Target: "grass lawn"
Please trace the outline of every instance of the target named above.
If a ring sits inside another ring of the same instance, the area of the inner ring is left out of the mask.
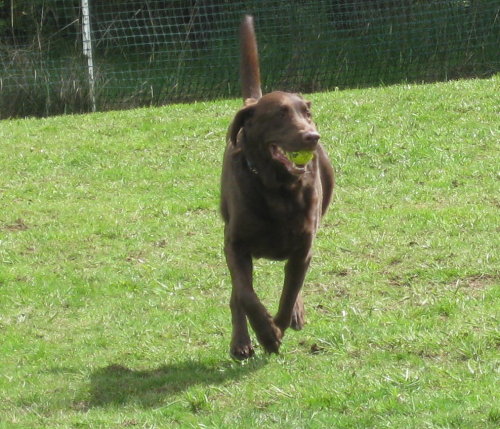
[[[301,428],[496,428],[500,425],[499,336],[500,76],[489,79],[312,94],[313,110],[323,141],[337,170],[337,195],[315,242],[315,254],[304,289],[308,325],[302,332],[287,331],[280,355],[265,356],[259,347],[255,358],[240,365],[229,358],[230,316],[228,305],[231,284],[222,253],[222,224],[218,212],[219,171],[227,125],[242,102],[235,100],[86,115],[0,122],[0,428],[252,427]],[[256,262],[256,287],[263,300],[275,311],[282,281],[282,264],[262,260]]]

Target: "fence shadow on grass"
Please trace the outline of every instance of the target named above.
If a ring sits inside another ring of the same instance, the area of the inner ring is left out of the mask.
[[[228,362],[206,363],[190,360],[178,363],[162,366],[156,369],[148,370],[135,370],[119,365],[112,365],[96,370],[91,376],[90,407],[101,407],[111,405],[117,405],[129,403],[136,403],[146,407],[154,406],[164,401],[165,397],[179,393],[195,385],[202,385],[206,386],[221,384],[228,380],[240,378],[263,367],[266,362],[266,358],[255,358],[250,361],[242,364]]]

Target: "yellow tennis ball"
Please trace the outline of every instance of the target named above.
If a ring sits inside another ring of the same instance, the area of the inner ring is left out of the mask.
[[[300,165],[304,165],[308,163],[313,157],[315,152],[311,151],[298,151],[296,152],[287,152],[286,154],[288,159],[294,163]]]

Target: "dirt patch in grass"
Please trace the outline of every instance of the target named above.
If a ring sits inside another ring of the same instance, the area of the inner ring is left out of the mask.
[[[460,278],[453,282],[453,286],[457,288],[466,289],[473,291],[481,291],[486,289],[496,284],[500,284],[500,275],[480,274]]]
[[[12,223],[10,224],[5,224],[2,229],[15,232],[16,231],[23,231],[28,229],[29,228],[27,224],[22,220],[24,219],[19,218]]]

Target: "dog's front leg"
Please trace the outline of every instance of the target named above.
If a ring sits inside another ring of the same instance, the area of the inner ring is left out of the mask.
[[[293,329],[302,329],[304,322],[304,311],[302,298],[300,293],[311,259],[311,255],[309,251],[305,254],[297,254],[290,257],[285,266],[285,278],[284,285],[279,305],[278,311],[274,319],[277,326],[284,332],[292,324]]]
[[[252,273],[253,267],[251,255],[239,246],[228,242],[225,247],[226,260],[230,271],[232,282],[232,292],[230,305],[232,314],[233,332],[231,346],[231,355],[238,359],[244,359],[252,356],[254,352],[249,335],[246,320],[247,316],[259,342],[268,353],[277,353],[281,343],[282,331],[274,324],[273,319],[255,293],[252,282]]]
[[[230,306],[232,318],[232,336],[230,348],[230,353],[233,358],[241,360],[254,356],[254,351],[249,334],[247,324],[246,314],[240,298],[241,294],[240,289],[251,288],[253,267],[251,256],[239,252],[231,245],[226,245],[225,248],[226,261],[230,271],[232,283],[232,290],[230,302]]]

